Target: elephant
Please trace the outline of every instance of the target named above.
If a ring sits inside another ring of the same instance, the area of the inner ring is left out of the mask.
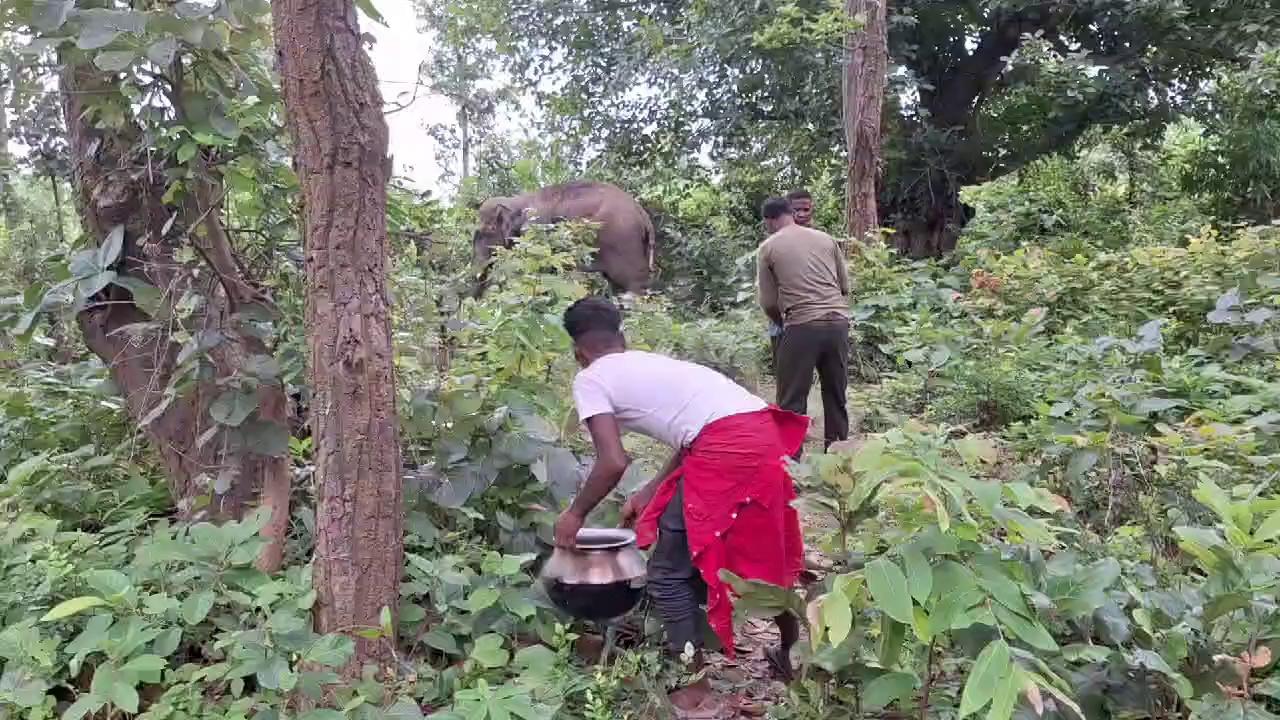
[[[478,209],[479,226],[473,237],[474,261],[477,273],[474,295],[478,299],[487,287],[489,262],[496,247],[511,247],[526,225],[531,222],[554,223],[570,220],[584,220],[598,223],[596,260],[589,269],[602,272],[616,292],[644,294],[648,289],[654,268],[656,233],[650,217],[631,195],[611,184],[591,181],[576,181],[547,187],[513,197],[497,197],[486,200]]]

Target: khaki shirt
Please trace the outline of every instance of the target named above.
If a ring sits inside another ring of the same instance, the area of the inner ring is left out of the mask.
[[[775,233],[762,244],[757,258],[760,306],[771,318],[778,314],[786,327],[837,317],[847,319],[850,315],[848,304],[849,286],[844,256],[837,242],[826,233],[797,225],[790,225]]]

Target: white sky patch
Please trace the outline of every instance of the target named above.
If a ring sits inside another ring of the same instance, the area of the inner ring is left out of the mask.
[[[415,9],[411,0],[383,0],[375,4],[388,25],[384,26],[365,17],[361,18],[362,30],[377,39],[370,53],[377,74],[384,103],[392,107],[411,101],[417,83],[419,65],[428,58],[431,49],[429,36],[419,31]],[[446,98],[432,94],[426,87],[417,87],[417,96],[407,108],[386,115],[390,133],[390,153],[393,159],[395,174],[407,180],[415,188],[439,194],[445,189],[440,186],[441,167],[435,155],[434,143],[427,134],[426,127],[439,123],[454,123],[456,110]]]

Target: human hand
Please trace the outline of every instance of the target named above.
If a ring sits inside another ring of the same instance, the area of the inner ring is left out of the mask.
[[[621,509],[621,513],[619,523],[619,527],[626,528],[632,528],[643,511],[646,503],[641,499],[640,494],[632,494],[624,503]]]
[[[567,510],[558,517],[554,527],[554,535],[555,543],[558,547],[572,549],[576,548],[576,537],[584,522],[584,518],[571,510]]]

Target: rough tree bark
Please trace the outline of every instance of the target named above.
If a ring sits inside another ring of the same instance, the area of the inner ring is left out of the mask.
[[[295,164],[303,195],[307,285],[307,320],[312,381],[312,436],[315,442],[317,519],[314,576],[317,598],[315,617],[318,632],[346,632],[378,626],[382,608],[397,609],[403,560],[402,478],[386,274],[386,186],[389,179],[388,137],[376,75],[363,47],[353,0],[275,0],[271,9],[289,132],[293,139]],[[386,667],[391,661],[391,643],[355,636],[356,653],[344,671],[351,675],[370,662]]]
[[[270,508],[270,521],[262,533],[269,541],[258,566],[269,571],[279,568],[288,516],[290,471],[287,453],[255,450],[244,440],[252,433],[264,433],[285,422],[285,391],[279,380],[263,379],[254,390],[258,407],[240,429],[216,424],[209,407],[224,390],[218,382],[245,375],[249,360],[270,354],[264,342],[247,329],[238,313],[263,300],[237,266],[235,277],[224,277],[213,258],[232,256],[207,179],[178,206],[165,205],[166,174],[142,138],[141,128],[130,122],[108,131],[94,125],[93,103],[121,100],[116,85],[92,64],[70,62],[60,78],[77,203],[85,233],[101,244],[118,226],[124,229],[123,245],[115,269],[121,282],[138,281],[163,290],[155,306],[146,306],[118,281],[89,299],[76,318],[89,349],[106,363],[133,419],[140,423],[165,466],[172,495],[183,518],[220,520],[241,517],[261,492],[260,504]],[[185,346],[176,339],[176,329],[192,335],[186,347],[202,346],[213,369],[212,379],[183,378],[191,363],[181,358]],[[184,324],[173,308],[188,291],[203,295],[203,310]],[[185,265],[178,261],[174,250],[189,239],[207,262]]]
[[[878,229],[877,189],[880,172],[881,118],[887,66],[887,0],[844,0],[848,17],[861,23],[861,29],[850,32],[846,42],[846,54],[843,72],[843,106],[845,141],[848,157],[846,195],[846,223],[849,236],[861,242]]]
[[[6,228],[11,234],[16,232],[20,221],[19,210],[12,185],[13,162],[8,147],[10,136],[7,109],[7,101],[6,91],[9,84],[6,78],[0,78],[0,209]]]

